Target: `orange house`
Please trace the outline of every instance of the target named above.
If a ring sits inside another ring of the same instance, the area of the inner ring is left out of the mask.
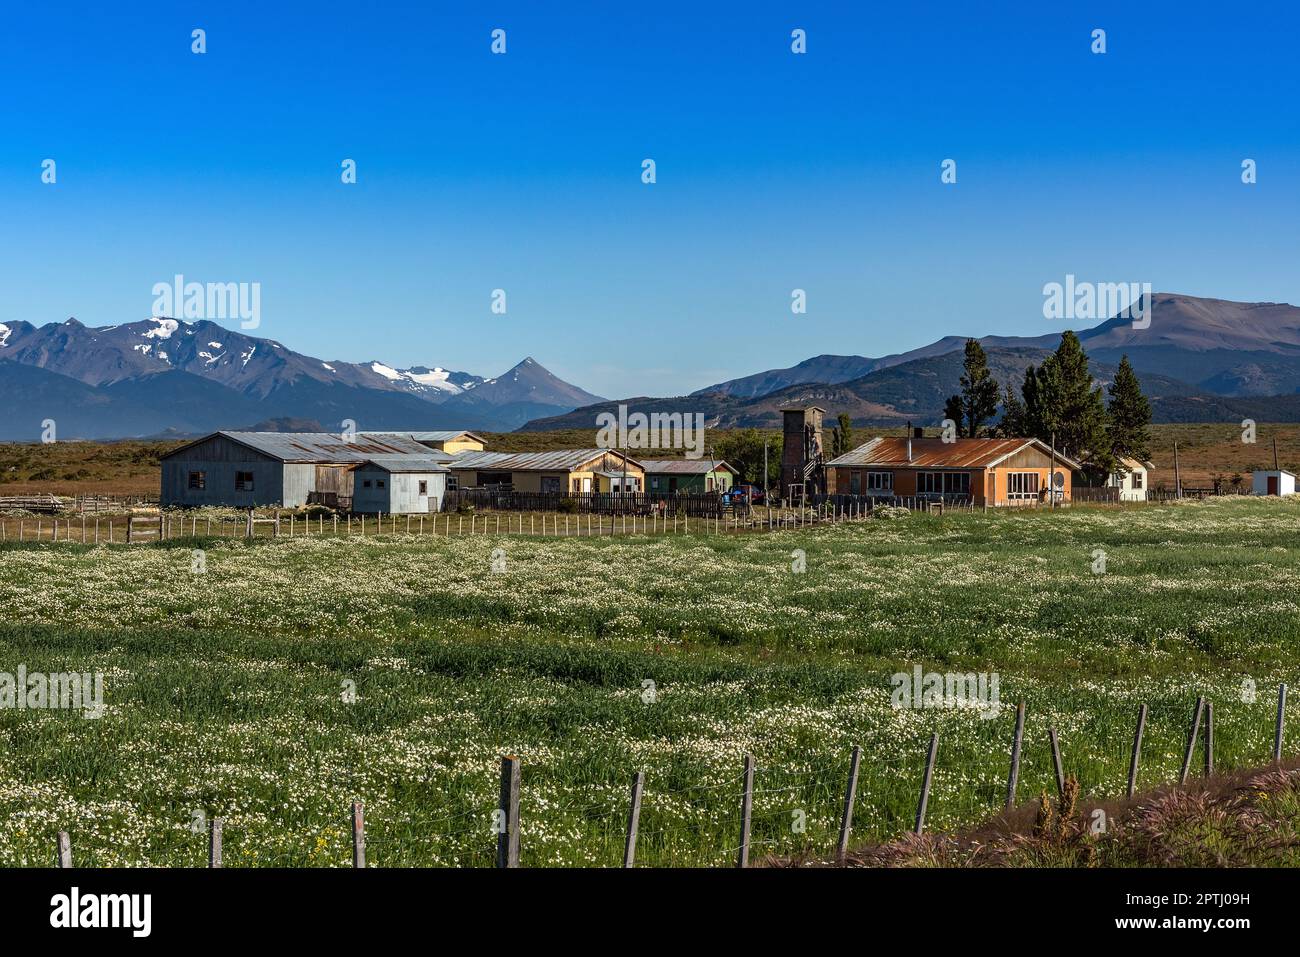
[[[1081,466],[1037,439],[958,439],[948,443],[939,438],[877,438],[827,463],[828,488],[832,494],[883,497],[916,497],[970,501],[976,505],[1003,506],[1030,505],[1049,502],[1049,484],[1054,485],[1058,503],[1071,500],[1072,472]]]

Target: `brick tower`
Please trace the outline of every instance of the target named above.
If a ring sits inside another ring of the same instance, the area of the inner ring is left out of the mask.
[[[782,409],[783,421],[783,444],[779,496],[785,500],[801,500],[803,495],[825,493],[825,472],[821,432],[825,409],[815,407]]]

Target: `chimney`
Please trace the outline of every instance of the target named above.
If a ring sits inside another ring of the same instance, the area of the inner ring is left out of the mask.
[[[907,455],[907,460],[910,464],[913,458],[913,447],[912,449],[913,434],[912,424],[908,422],[907,429],[907,445],[906,449]]]

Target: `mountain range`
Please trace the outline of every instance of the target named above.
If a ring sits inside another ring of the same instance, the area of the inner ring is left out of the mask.
[[[166,317],[113,326],[89,327],[73,319],[38,327],[26,322],[0,324],[0,404],[11,412],[0,423],[0,439],[32,440],[41,435],[43,419],[54,419],[61,438],[113,438],[164,434],[181,435],[297,420],[333,430],[349,418],[361,429],[419,429],[462,428],[508,431],[538,417],[557,415],[603,399],[557,378],[530,356],[495,379],[422,365],[400,370],[380,362],[324,361],[292,350],[277,341],[250,336],[206,320],[187,322]]]
[[[1300,309],[1288,304],[1235,302],[1160,292],[1151,296],[1149,328],[1135,328],[1132,318],[1118,316],[1076,332],[1089,356],[1095,381],[1106,386],[1122,356],[1128,355],[1153,406],[1155,421],[1300,421]],[[920,348],[877,358],[852,355],[820,355],[787,368],[773,369],[711,385],[683,397],[623,399],[630,412],[703,412],[707,426],[780,428],[782,407],[818,404],[833,414],[848,413],[857,425],[886,426],[940,422],[945,398],[959,391],[965,336],[946,336]],[[1060,343],[1059,331],[1036,336],[986,336],[980,339],[995,378],[1018,388],[1027,365],[1040,363]],[[525,431],[591,426],[597,414],[618,409],[612,401],[526,424]]]
[[[947,336],[908,352],[882,356],[820,355],[790,366],[716,383],[685,396],[605,400],[556,377],[530,357],[496,378],[438,368],[322,360],[208,321],[158,318],[92,329],[74,319],[38,327],[26,322],[0,324],[0,403],[10,414],[0,421],[0,440],[32,440],[40,436],[44,419],[54,419],[61,439],[200,434],[220,428],[332,431],[351,419],[360,429],[476,429],[493,431],[595,428],[597,414],[618,410],[703,413],[708,427],[779,427],[782,407],[817,404],[832,414],[848,413],[857,425],[887,427],[940,422],[945,398],[959,391],[965,336]],[[1160,293],[1150,296],[1149,327],[1139,328],[1126,316],[1077,330],[1098,384],[1108,384],[1122,355],[1128,355],[1152,404],[1155,421],[1300,421],[1300,309],[1286,303],[1247,303]],[[1034,336],[984,336],[981,341],[996,380],[1018,386],[1028,365],[1039,364],[1059,344],[1059,331]]]

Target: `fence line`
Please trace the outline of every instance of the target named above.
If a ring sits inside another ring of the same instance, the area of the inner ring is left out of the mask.
[[[509,755],[501,758],[500,797],[489,828],[481,825],[423,837],[403,835],[396,844],[428,843],[480,833],[486,846],[490,836],[495,845],[495,865],[501,868],[518,868],[529,822],[520,815],[522,779],[520,758]],[[739,830],[739,845],[722,848],[736,867],[748,867],[754,847],[776,847],[782,842],[776,837],[754,837],[752,831],[755,820],[754,799],[757,795],[785,792],[788,788],[755,788],[755,774],[778,769],[758,767],[752,754],[744,754],[739,778],[723,784],[650,792],[650,796],[686,794],[698,790],[732,789],[733,810],[739,815],[713,820],[713,824],[735,823]],[[585,806],[585,820],[613,820],[617,815],[626,822],[622,837],[622,867],[635,867],[638,840],[687,833],[698,835],[698,826],[683,824],[646,831],[641,827],[643,800],[647,792],[647,774],[640,770],[634,774],[625,818],[619,807],[602,802]],[[855,807],[860,799],[858,785],[862,749],[856,745],[851,751],[837,828],[827,828],[836,841],[832,847],[815,847],[805,839],[803,848],[841,864],[847,859]],[[1213,705],[1203,696],[1197,698],[1179,783],[1185,786],[1196,745],[1200,744],[1204,752],[1204,772],[1206,779],[1214,775]],[[932,733],[920,776],[917,810],[912,833],[923,834],[929,800],[938,767],[939,733]],[[362,802],[353,800],[350,806],[349,823],[352,867],[384,865],[367,857],[367,837]],[[1012,743],[1007,801],[1001,811],[1013,810],[1025,715],[1024,703],[1018,704]],[[1144,702],[1140,707],[1127,784],[1127,796],[1134,797],[1141,743],[1150,709]],[[208,825],[208,868],[222,868],[223,817],[215,816]],[[55,834],[55,867],[73,867],[71,833],[62,829]],[[1272,755],[1274,762],[1281,762],[1286,685],[1279,687],[1275,744]],[[1055,727],[1048,730],[1058,788],[1064,785],[1060,746]],[[476,816],[479,811],[473,808],[424,823],[438,826]],[[984,796],[989,811],[997,813],[995,787]],[[584,810],[574,805],[561,810]]]

